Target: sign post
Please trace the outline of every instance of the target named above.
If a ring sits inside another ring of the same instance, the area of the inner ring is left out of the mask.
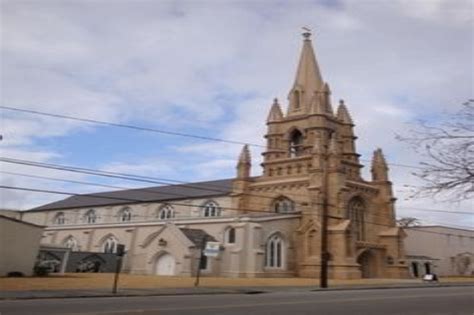
[[[201,270],[204,261],[204,257],[216,257],[218,256],[220,249],[220,243],[218,242],[206,242],[207,236],[204,236],[203,238],[198,267],[196,275],[195,286],[196,287],[199,285]]]
[[[122,265],[123,257],[125,254],[125,245],[121,244],[119,244],[117,245],[116,254],[117,261],[114,279],[114,281],[112,293],[115,294],[117,293],[117,289],[119,276],[121,269]]]

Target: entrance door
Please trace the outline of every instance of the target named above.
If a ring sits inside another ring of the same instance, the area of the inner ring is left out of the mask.
[[[165,275],[170,276],[175,274],[175,260],[173,256],[169,254],[162,254],[157,260],[156,265],[156,269],[155,273],[158,275]]]
[[[361,274],[362,278],[372,278],[376,277],[376,273],[375,258],[374,254],[369,250],[367,250],[362,253],[358,256],[357,263],[361,265],[360,266]]]

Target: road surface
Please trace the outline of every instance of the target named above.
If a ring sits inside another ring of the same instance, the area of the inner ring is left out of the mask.
[[[353,315],[359,314],[364,315],[439,315],[443,314],[462,315],[474,315],[474,287],[441,287],[432,288],[325,291],[307,292],[281,292],[247,295],[237,294],[139,297],[81,298],[30,300],[0,301],[0,315],[6,315],[33,314],[38,315],[46,314],[51,315],[91,314],[110,315],[116,314],[167,315],[190,314],[195,315],[201,314],[238,315],[260,314],[281,315],[313,314],[332,315],[348,314]]]

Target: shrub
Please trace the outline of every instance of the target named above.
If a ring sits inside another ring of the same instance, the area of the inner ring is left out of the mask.
[[[12,271],[7,273],[7,277],[24,277],[24,274],[22,272],[18,271]]]
[[[48,266],[40,265],[36,265],[33,270],[35,276],[45,276],[49,275],[50,269]]]

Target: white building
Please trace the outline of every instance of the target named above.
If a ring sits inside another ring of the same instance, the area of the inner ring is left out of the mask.
[[[407,259],[410,267],[410,272],[413,277],[420,277],[427,273],[432,272],[444,276],[453,276],[474,275],[474,230],[460,229],[442,226],[417,226],[404,229],[407,236],[405,240],[405,247]]]
[[[34,224],[18,220],[9,216],[0,215],[0,276],[5,276],[12,272],[21,272],[24,276],[29,276],[33,274],[33,269],[39,250],[40,242],[44,227]]]

